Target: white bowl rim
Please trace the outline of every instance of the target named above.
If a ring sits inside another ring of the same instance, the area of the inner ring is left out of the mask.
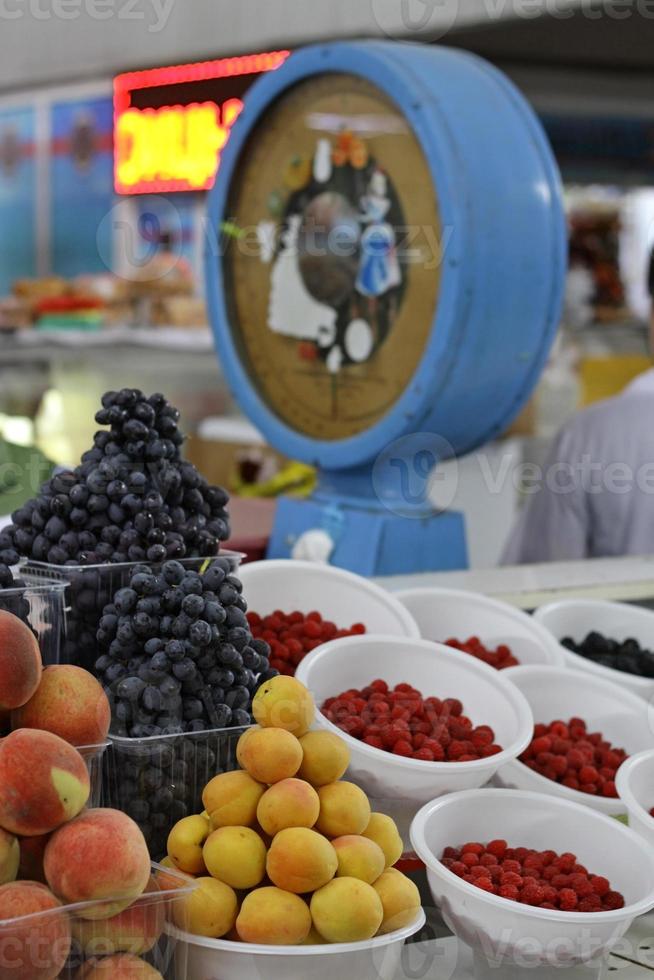
[[[396,598],[396,594],[354,572],[331,565],[293,559],[266,559],[247,563],[241,566],[239,573],[241,576],[245,570],[246,578],[252,572],[267,572],[276,573],[288,571],[308,570],[320,573],[348,583],[388,605],[390,604],[406,630],[406,638],[420,638],[420,631],[418,625],[409,610],[400,602]],[[246,582],[243,588],[248,588]]]
[[[424,908],[420,906],[413,922],[402,928],[381,936],[359,942],[309,945],[271,945],[247,943],[199,936],[179,930],[171,924],[167,924],[167,929],[179,941],[197,945],[217,951],[254,955],[269,955],[300,956],[345,954],[378,949],[396,942],[403,942],[424,927],[426,920]]]
[[[589,598],[564,599],[542,605],[534,610],[533,617],[554,639],[563,652],[566,658],[572,658],[582,664],[584,672],[593,674],[599,677],[616,682],[616,678],[622,677],[627,678],[626,683],[631,684],[646,691],[651,690],[654,686],[654,678],[645,678],[609,667],[597,664],[564,646],[555,635],[543,621],[544,617],[551,611],[561,608],[570,608],[584,606],[599,608],[616,607],[629,610],[637,614],[654,615],[654,611],[623,602]]]
[[[390,641],[412,647],[427,650],[436,655],[461,662],[462,656],[467,667],[473,672],[478,671],[498,687],[515,711],[519,732],[525,731],[524,735],[518,735],[509,746],[503,746],[502,752],[482,759],[466,762],[428,761],[399,756],[385,750],[376,748],[350,735],[331,722],[316,704],[316,714],[320,716],[322,726],[340,737],[351,747],[355,747],[366,757],[400,768],[426,773],[452,772],[452,767],[465,767],[467,771],[498,769],[521,753],[532,741],[534,724],[532,711],[524,694],[508,679],[502,676],[507,671],[498,671],[473,657],[440,643],[419,638],[406,638],[381,634],[366,633],[330,641],[318,647],[302,660],[296,673],[296,678],[311,689],[305,675],[314,663],[330,654],[333,648],[356,644],[373,645],[382,641],[386,644]]]
[[[620,797],[628,811],[634,811],[636,815],[643,819],[651,821],[654,833],[654,818],[636,798],[631,788],[631,778],[633,771],[646,761],[654,760],[654,747],[630,756],[619,768],[616,778],[616,785]]]
[[[597,810],[597,803],[608,815],[615,816],[624,813],[626,806],[622,798],[591,796],[558,783],[527,767],[518,757],[509,761],[503,768],[507,770],[516,768],[528,771],[531,777],[535,777],[539,783],[543,783],[543,793],[548,789],[560,797]],[[546,675],[563,674],[580,683],[588,683],[588,673],[565,666],[552,666],[532,664],[506,668],[504,672],[511,680],[513,675],[542,674],[546,671]],[[641,697],[611,681],[601,677],[593,677],[593,681],[610,693],[631,704],[634,710],[642,711],[645,703]],[[616,775],[616,789],[617,787],[617,776],[630,759],[636,756],[630,756],[619,768]]]
[[[654,876],[654,853],[637,833],[612,817],[575,802],[555,796],[546,797],[542,794],[528,791],[492,788],[463,790],[443,796],[423,806],[413,819],[410,831],[411,844],[428,869],[460,887],[466,894],[499,908],[508,910],[511,904],[519,904],[507,899],[488,893],[465,881],[446,868],[427,846],[424,831],[428,819],[436,811],[457,802],[462,798],[472,800],[488,799],[491,795],[502,799],[506,802],[518,803],[522,800],[531,800],[543,807],[547,806],[572,810],[584,821],[597,820],[603,822],[614,832],[630,838],[648,858]],[[617,910],[598,912],[565,912],[524,905],[517,905],[523,915],[531,915],[541,919],[586,925],[593,921],[609,922],[635,918],[654,909],[654,887],[648,897]]]

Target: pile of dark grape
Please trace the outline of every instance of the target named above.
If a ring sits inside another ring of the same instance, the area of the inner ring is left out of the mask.
[[[96,432],[93,447],[83,454],[80,465],[72,471],[58,473],[43,485],[38,495],[12,514],[13,524],[0,531],[0,561],[11,563],[23,555],[36,574],[66,580],[67,629],[60,658],[90,670],[97,656],[95,636],[102,611],[130,573],[129,563],[214,556],[230,530],[225,508],[229,496],[221,487],[211,486],[193,465],[180,457],[184,437],[178,425],[179,413],[160,393],[147,396],[135,388],[105,393],[95,421],[110,428]]]
[[[101,653],[95,664],[95,673],[104,686],[112,704],[113,733],[135,739],[251,724],[251,700],[259,684],[278,673],[269,667],[269,647],[265,641],[253,639],[245,616],[246,606],[239,579],[231,573],[230,558],[220,556],[206,563],[201,575],[174,560],[165,562],[158,573],[150,566],[135,565],[128,585],[118,590],[100,619],[96,642]]]
[[[4,558],[11,558],[8,562],[0,561],[0,609],[11,613],[29,625],[30,604],[23,591],[15,591],[27,589],[27,583],[21,578],[15,578],[9,565],[15,565],[19,559],[17,554],[7,552],[3,552]],[[13,590],[9,595],[8,590]]]
[[[573,652],[596,664],[629,674],[646,678],[654,678],[654,652],[646,648],[642,648],[637,640],[629,638],[621,642],[611,639],[596,631],[591,631],[581,643],[577,643],[570,637],[566,637],[561,640],[561,644]]]

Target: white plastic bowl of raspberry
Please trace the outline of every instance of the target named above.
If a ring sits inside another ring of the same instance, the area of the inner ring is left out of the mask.
[[[497,789],[458,792],[427,804],[416,814],[411,827],[412,846],[425,864],[432,895],[450,929],[475,952],[475,976],[519,980],[532,976],[567,976],[559,972],[562,967],[579,967],[585,963],[596,963],[599,977],[600,961],[627,931],[635,918],[654,908],[654,851],[636,833],[611,818],[570,801],[534,793]],[[507,840],[509,846],[574,853],[590,873],[608,878],[612,889],[623,894],[626,906],[619,910],[593,913],[550,910],[517,903],[482,890],[460,878],[442,864],[440,859],[446,846],[462,847],[467,842],[487,843],[495,839]],[[591,979],[591,970],[582,974]]]
[[[331,566],[298,560],[277,559],[247,563],[239,567],[239,574],[249,611],[265,616],[279,609],[287,613],[297,610],[305,614],[317,609],[325,620],[332,620],[339,629],[348,629],[355,623],[363,623],[367,631],[407,637],[419,637],[419,629],[411,614],[394,595],[372,582],[351,572]]]
[[[315,727],[326,729],[342,737],[350,749],[351,759],[347,777],[357,783],[373,798],[383,800],[401,800],[416,807],[442,794],[485,785],[502,765],[518,756],[532,740],[533,718],[526,698],[505,676],[505,672],[496,670],[449,647],[424,640],[371,634],[348,637],[326,643],[308,655],[299,666],[296,677],[312,691],[317,707]],[[480,760],[440,762],[408,758],[371,746],[341,730],[320,711],[320,707],[328,698],[336,696],[351,688],[362,689],[377,679],[383,679],[390,687],[407,682],[420,691],[423,697],[458,698],[463,704],[463,711],[476,726],[490,725],[503,752]]]
[[[616,783],[619,795],[628,813],[630,827],[635,831],[654,849],[654,817],[650,812],[654,806],[654,748],[639,753],[629,758],[620,768],[617,775]]]
[[[503,601],[480,594],[463,590],[430,587],[405,590],[394,594],[417,622],[422,638],[445,644],[450,637],[463,642],[476,635],[485,647],[494,649],[503,644],[508,646],[520,664],[540,664],[563,667],[565,660],[563,650],[549,631],[531,616]]]
[[[615,747],[624,749],[628,756],[654,746],[654,717],[647,702],[617,684],[587,673],[566,668],[530,667],[511,667],[502,673],[519,688],[529,703],[536,723],[548,724],[556,720],[567,722],[574,716],[586,721],[588,733],[599,732]],[[496,785],[507,788],[531,791],[567,799],[611,816],[620,816],[626,814],[626,807],[622,799],[591,795],[565,786],[533,771],[518,759],[510,761],[498,771],[494,780]]]

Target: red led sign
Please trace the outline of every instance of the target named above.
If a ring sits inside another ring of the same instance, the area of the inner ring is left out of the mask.
[[[153,193],[210,189],[232,126],[243,106],[242,97],[258,75],[280,66],[289,55],[289,51],[277,51],[222,59],[194,64],[131,72],[117,76],[114,81],[114,179],[116,192],[120,194]]]

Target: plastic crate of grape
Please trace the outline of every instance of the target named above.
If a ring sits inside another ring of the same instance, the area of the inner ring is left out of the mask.
[[[202,793],[206,785],[215,775],[238,768],[236,753],[238,740],[246,728],[208,730],[203,732],[150,737],[140,739],[111,736],[109,749],[104,758],[103,805],[123,810],[138,823],[148,843],[152,857],[155,861],[165,855],[168,834],[176,822],[185,816],[203,812]]]
[[[62,637],[66,631],[64,596],[66,586],[58,574],[51,578],[42,573],[31,574],[22,568],[20,577],[15,579],[12,587],[0,588],[0,609],[16,616],[28,625],[36,636],[40,649],[44,666],[48,666],[59,662]]]
[[[147,565],[154,570],[161,569],[161,564],[137,562],[90,565],[63,566],[29,561],[20,567],[23,580],[33,583],[40,583],[43,588],[49,583],[63,592],[59,621],[61,625],[60,649],[57,645],[56,659],[47,659],[43,650],[45,664],[58,662],[73,664],[93,672],[98,655],[97,631],[105,606],[111,602],[116,592],[128,584],[134,568],[138,565]],[[218,555],[211,558],[184,558],[179,563],[191,571],[200,571],[206,563],[217,557],[229,559],[231,572],[238,568],[243,557],[242,553],[221,550]],[[54,636],[51,645],[54,654]]]

